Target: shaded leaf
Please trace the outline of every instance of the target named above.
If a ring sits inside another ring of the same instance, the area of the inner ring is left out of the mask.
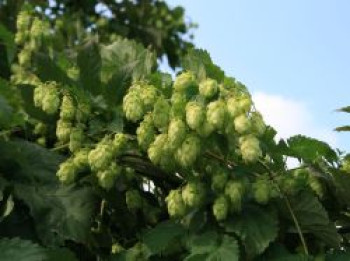
[[[3,237],[0,241],[0,254],[1,252],[0,260],[3,261],[42,261],[46,260],[47,256],[45,249],[36,244],[35,244],[30,241],[17,238],[9,239]]]
[[[219,260],[222,261],[238,261],[239,259],[239,250],[237,242],[235,238],[227,236],[224,236],[220,245],[213,251],[209,253],[205,260],[208,261],[215,261]]]
[[[347,126],[343,126],[335,128],[335,131],[341,132],[342,131],[350,131],[350,125],[345,125]]]

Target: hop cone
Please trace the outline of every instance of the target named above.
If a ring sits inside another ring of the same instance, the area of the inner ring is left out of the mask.
[[[148,150],[148,155],[151,161],[156,165],[158,165],[159,164],[163,153],[163,149],[166,145],[167,141],[167,134],[161,134],[157,136],[154,141],[150,146]]]
[[[154,124],[158,129],[162,130],[167,128],[169,120],[169,116],[170,106],[168,102],[162,97],[161,97],[157,99],[157,101],[154,106],[153,114],[153,118]]]
[[[75,108],[74,103],[72,97],[68,95],[64,95],[62,99],[62,101],[60,109],[60,118],[67,121],[71,121],[74,120],[75,114]]]
[[[74,182],[76,175],[76,169],[74,163],[70,160],[68,160],[59,165],[59,169],[56,175],[62,183],[66,184],[70,184],[73,182]]]
[[[217,93],[218,89],[218,85],[216,81],[217,80],[211,79],[207,79],[203,81],[199,84],[199,90],[200,94],[207,98],[211,98]]]
[[[183,72],[176,77],[173,87],[175,91],[182,92],[186,91],[187,89],[196,84],[195,77],[193,73],[191,72]]]
[[[251,128],[251,123],[248,118],[245,114],[242,114],[238,116],[234,119],[234,126],[236,131],[240,134],[244,134],[248,132]]]
[[[197,207],[201,206],[204,202],[205,197],[206,193],[205,192],[205,188],[203,184],[198,182],[190,182],[183,188],[182,193],[182,198],[185,204],[190,207]]]
[[[155,131],[152,118],[151,115],[147,115],[144,120],[145,121],[142,121],[136,131],[138,143],[143,150],[147,150],[152,142],[154,141],[155,137]]]
[[[182,198],[181,191],[179,190],[171,190],[169,194],[166,198],[167,206],[169,215],[172,217],[181,217],[185,215],[186,211],[186,207],[184,202]]]
[[[208,104],[207,109],[207,115],[206,113],[208,123],[215,127],[214,128],[218,129],[218,130],[223,128],[225,120],[226,114],[226,107],[225,102],[217,100],[219,101],[214,101]]]
[[[175,154],[175,157],[178,163],[183,167],[189,167],[194,164],[194,163],[199,155],[201,147],[200,144],[200,139],[195,135],[191,134],[186,136],[186,138],[182,144],[178,149]]]
[[[58,109],[60,104],[60,100],[58,91],[55,83],[50,83],[45,85],[45,89],[42,102],[42,109],[49,114],[54,114]]]
[[[188,125],[191,129],[196,130],[200,129],[200,128],[204,122],[206,116],[205,114],[205,110],[201,104],[197,102],[193,101],[194,102],[189,102],[186,106],[186,121]]]
[[[72,124],[69,122],[65,121],[61,119],[57,121],[56,132],[57,139],[61,142],[68,142],[70,138],[70,134],[72,129]]]
[[[168,144],[171,149],[177,149],[182,143],[186,136],[186,126],[184,122],[182,120],[178,119],[175,119],[171,121],[168,128]]]
[[[133,122],[137,122],[138,121],[143,117],[144,113],[144,109],[141,97],[140,96],[137,92],[131,92],[124,96],[123,103],[123,110],[127,119]]]
[[[226,219],[228,214],[229,208],[229,202],[227,198],[223,195],[221,195],[215,200],[212,208],[213,212],[214,215],[217,221],[222,221]]]

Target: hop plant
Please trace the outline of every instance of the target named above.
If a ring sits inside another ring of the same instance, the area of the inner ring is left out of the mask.
[[[59,169],[56,175],[60,181],[61,182],[65,184],[69,184],[73,183],[76,177],[76,169],[74,164],[72,160],[68,160],[60,164]]]
[[[168,212],[171,217],[181,217],[185,215],[186,213],[186,206],[183,200],[181,190],[171,190],[169,194],[165,199],[167,204]]]
[[[60,118],[67,121],[71,121],[74,120],[75,116],[75,108],[73,100],[71,96],[69,95],[64,95],[62,99],[62,101],[60,109]]]
[[[114,243],[111,248],[111,253],[113,254],[117,254],[123,251],[125,249],[118,243]]]
[[[240,212],[241,210],[242,199],[243,197],[244,191],[245,191],[243,182],[242,182],[238,180],[232,180],[228,181],[225,187],[225,195],[229,198],[232,211],[235,212]]]
[[[24,48],[19,52],[18,57],[18,61],[19,65],[23,66],[24,67],[30,66],[31,59],[32,55],[32,53],[30,49],[25,47],[26,48]]]
[[[267,177],[264,176],[264,177],[259,178],[254,182],[252,186],[253,190],[253,194],[255,199],[257,203],[262,204],[267,204],[270,198],[271,186],[271,185]]]
[[[158,165],[159,164],[164,151],[164,147],[166,146],[167,140],[168,139],[167,134],[161,134],[157,136],[156,137],[154,141],[150,146],[148,150],[148,155],[151,161],[156,165]]]
[[[152,85],[145,85],[140,87],[142,88],[141,92],[141,98],[143,102],[145,110],[147,111],[151,111],[156,101],[157,97],[158,97],[156,88]]]
[[[311,188],[316,194],[318,197],[322,198],[324,194],[324,191],[323,186],[319,179],[316,177],[312,175],[309,175],[309,184]]]
[[[114,162],[112,162],[106,169],[98,171],[97,174],[98,181],[100,186],[108,190],[112,188],[115,183],[115,181],[118,176],[121,172],[121,167]]]
[[[137,139],[138,143],[143,150],[147,150],[152,142],[154,141],[155,137],[155,131],[153,123],[152,117],[149,113],[147,116],[146,114],[144,121],[142,121],[136,131]]]
[[[89,166],[88,156],[90,151],[88,151],[90,150],[85,148],[83,149],[78,150],[80,151],[75,152],[73,160],[73,162],[77,169],[82,169]]]
[[[266,127],[266,126],[263,120],[263,119],[262,115],[258,112],[252,112],[251,115],[251,120],[252,130],[255,135],[260,136],[265,133]]]
[[[133,122],[137,122],[138,121],[143,117],[144,113],[144,109],[143,105],[142,100],[138,92],[134,91],[129,91],[129,93],[128,94],[124,96],[123,103],[123,110],[127,119]]]
[[[240,108],[238,100],[236,97],[232,97],[227,100],[227,109],[228,113],[232,118],[236,118],[239,115],[243,113],[243,111],[241,107]]]
[[[217,80],[211,79],[210,78],[203,81],[199,84],[199,93],[205,97],[207,98],[211,98],[217,93],[218,89],[218,85],[216,81]]]
[[[238,106],[240,107],[241,111],[245,112],[243,113],[248,113],[251,109],[252,103],[252,99],[251,101],[250,95],[249,97],[247,93],[246,95],[241,96],[238,102]]]
[[[68,142],[70,138],[70,134],[72,129],[72,124],[69,122],[65,121],[61,119],[57,121],[56,132],[57,139],[61,142]]]
[[[350,173],[350,156],[348,155],[343,159],[341,169],[342,170],[345,172]]]
[[[222,195],[215,199],[213,206],[212,207],[213,213],[217,221],[222,221],[226,219],[228,214],[229,208],[229,202],[226,196]]]
[[[214,101],[208,104],[207,109],[207,115],[206,113],[208,123],[211,124],[215,128],[219,130],[222,129],[225,121],[226,113],[226,106],[224,102],[220,100],[216,100],[218,101]]]
[[[202,183],[198,182],[189,182],[182,190],[182,197],[183,201],[187,206],[192,207],[197,207],[201,206],[204,202],[206,194],[206,190],[204,185]]]
[[[248,118],[245,114],[242,114],[238,116],[234,119],[234,126],[236,131],[240,134],[244,134],[250,131],[251,127],[251,123]]]
[[[30,33],[31,37],[35,38],[39,38],[44,32],[44,24],[42,20],[36,17],[35,17],[31,26],[31,28]]]
[[[104,140],[97,144],[97,145],[95,149],[91,150],[88,156],[88,158],[89,164],[92,170],[103,170],[107,168],[109,164],[113,161],[114,153],[113,147],[109,144],[108,140]]]
[[[55,82],[51,82],[46,84],[45,85],[45,89],[42,102],[42,110],[49,114],[54,114],[58,110],[60,103],[59,93]]]
[[[208,122],[206,118],[205,118],[202,125],[196,130],[199,135],[199,136],[204,137],[204,138],[209,136],[214,130],[214,126]]]
[[[91,106],[89,102],[87,101],[82,101],[77,104],[76,115],[76,120],[79,122],[85,122],[88,118],[90,115],[91,110]]]
[[[37,107],[41,108],[43,104],[43,98],[45,94],[44,84],[43,86],[43,84],[39,84],[34,90],[33,97],[34,105]]]
[[[196,135],[192,134],[188,134],[186,138],[182,144],[177,150],[175,153],[175,157],[178,163],[183,167],[189,167],[193,165],[200,153],[201,147],[200,140]]]
[[[187,100],[186,95],[182,93],[174,92],[172,95],[171,99],[170,118],[175,119],[175,118],[184,119],[185,117],[185,111]]]
[[[178,119],[173,119],[170,123],[168,129],[168,144],[171,149],[176,149],[181,145],[184,140],[186,136],[186,126],[184,122],[182,120]]]
[[[42,122],[38,122],[35,126],[34,131],[33,129],[33,133],[37,135],[41,134],[45,134],[46,130],[47,130],[47,126],[46,124]]]
[[[70,134],[69,143],[69,148],[71,152],[75,152],[81,148],[83,141],[84,137],[84,133],[82,128],[80,127],[75,127],[77,128],[73,128]]]
[[[126,147],[127,143],[128,140],[126,135],[122,133],[116,133],[114,136],[113,142],[113,146],[114,154],[117,156],[121,155],[124,151],[125,147]]]
[[[255,137],[251,135],[247,135],[240,138],[240,148],[243,160],[248,163],[251,162],[256,162],[262,154],[260,147],[259,140]]]
[[[132,189],[134,190],[128,190],[125,195],[126,197],[126,204],[128,208],[128,209],[133,210],[137,210],[142,208],[143,202],[142,198],[138,190]]]
[[[153,120],[154,124],[159,130],[163,130],[167,128],[169,121],[169,116],[170,106],[168,102],[162,97],[159,97],[156,102],[154,106],[153,115]]]
[[[27,11],[22,11],[18,14],[16,23],[17,27],[17,31],[20,32],[26,32],[28,30],[31,20],[31,16],[29,12]]]
[[[213,191],[218,191],[216,192],[222,191],[224,190],[226,183],[228,179],[228,175],[227,172],[221,169],[217,170],[212,176],[211,187]]]
[[[190,102],[186,105],[186,122],[190,128],[194,130],[198,130],[202,125],[204,122],[206,116],[204,107],[199,103],[194,101]]]
[[[175,91],[179,92],[183,92],[185,91],[192,86],[196,84],[195,77],[193,73],[189,71],[188,72],[184,72],[178,75],[175,80],[174,83],[173,87]]]

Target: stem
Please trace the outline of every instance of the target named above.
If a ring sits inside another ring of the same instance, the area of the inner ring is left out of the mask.
[[[59,146],[51,149],[51,151],[57,151],[68,147],[69,145],[68,144],[64,144],[64,145]]]
[[[237,166],[234,162],[226,160],[222,157],[218,155],[215,154],[215,153],[208,151],[207,152],[206,150],[205,155],[213,158],[225,164],[227,167],[232,168],[233,166]]]
[[[309,253],[305,238],[304,237],[298,220],[294,212],[290,203],[290,201],[286,194],[282,191],[279,185],[275,180],[276,175],[270,169],[262,160],[257,161],[267,170],[269,174],[272,181],[274,182],[282,196],[285,202],[290,213],[296,228],[302,245],[304,250],[305,255],[309,255]]]

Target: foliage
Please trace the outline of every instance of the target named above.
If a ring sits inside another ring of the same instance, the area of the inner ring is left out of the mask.
[[[227,76],[218,66],[214,65],[208,53],[202,50],[193,50],[183,60],[183,70],[174,79],[156,69],[156,55],[136,42],[120,38],[107,44],[94,36],[86,36],[82,42],[64,50],[55,44],[61,35],[49,30],[46,20],[39,19],[27,10],[19,15],[16,37],[19,51],[10,81],[2,80],[0,96],[0,249],[7,260],[245,260],[349,260],[349,206],[350,172],[346,160],[326,143],[299,135],[278,142],[275,138],[276,132],[264,123],[262,116],[255,108],[247,89],[241,82]],[[287,167],[286,160],[291,157],[298,159],[301,165],[293,170]]]

